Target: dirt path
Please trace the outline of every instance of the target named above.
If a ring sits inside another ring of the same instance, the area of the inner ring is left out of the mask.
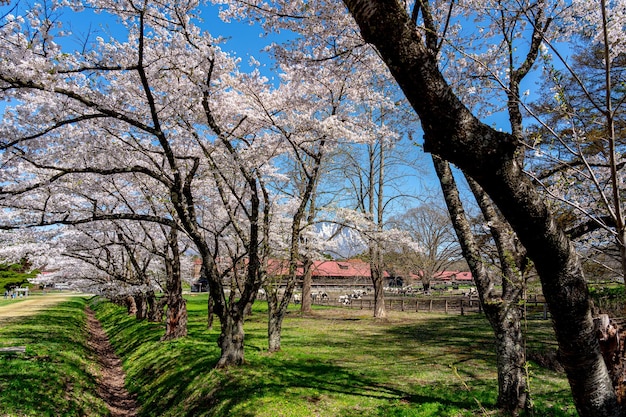
[[[105,332],[91,309],[87,306],[86,311],[88,323],[87,324],[90,335],[89,340],[89,345],[96,355],[99,366],[98,385],[98,394],[106,403],[112,417],[132,417],[136,416],[138,407],[135,400],[126,389],[124,385],[125,381],[125,374],[121,365],[121,361],[114,351]]]
[[[98,365],[97,370],[98,394],[105,402],[112,417],[136,417],[138,407],[136,401],[129,393],[124,386],[125,374],[121,366],[121,362],[115,353],[104,330],[91,309],[87,307],[85,311],[87,316],[87,328],[89,332],[88,344],[94,353]],[[0,307],[0,320],[9,320],[16,317],[21,317],[35,314],[40,311],[66,300],[77,295],[70,293],[53,294],[29,296],[16,302]]]

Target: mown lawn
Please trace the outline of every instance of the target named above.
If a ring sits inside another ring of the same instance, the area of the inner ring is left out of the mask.
[[[492,333],[484,317],[476,315],[467,316],[393,312],[388,321],[373,320],[369,311],[338,309],[317,309],[312,317],[303,317],[295,310],[285,319],[281,353],[267,354],[265,304],[258,303],[246,324],[246,366],[222,371],[211,370],[220,353],[216,344],[218,330],[206,330],[206,296],[191,296],[189,300],[189,336],[181,340],[162,343],[163,325],[137,321],[118,307],[102,302],[93,306],[124,363],[128,388],[139,396],[143,416],[382,416],[460,416],[497,415],[493,409],[497,394],[497,385]],[[531,392],[537,416],[576,416],[564,375],[530,364]],[[533,351],[552,350],[554,337],[548,321],[529,321],[529,346]]]

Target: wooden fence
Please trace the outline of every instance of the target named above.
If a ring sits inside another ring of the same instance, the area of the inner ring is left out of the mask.
[[[402,297],[385,297],[385,306],[388,311],[425,312],[436,312],[450,314],[458,314],[462,315],[474,313],[482,313],[482,309],[477,297],[440,297],[424,298]],[[528,319],[548,319],[550,315],[545,301],[535,298],[526,301],[522,306]],[[315,301],[313,304],[338,306],[353,309],[361,309],[374,310],[374,300],[371,296],[359,299],[353,299],[347,304],[342,303],[337,300],[330,299],[319,301]]]

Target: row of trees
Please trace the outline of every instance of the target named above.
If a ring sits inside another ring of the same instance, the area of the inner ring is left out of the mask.
[[[281,80],[267,79],[260,68],[242,73],[237,58],[221,50],[221,42],[197,26],[200,11],[192,5],[153,2],[97,4],[50,4],[24,8],[18,3],[4,15],[1,32],[0,91],[7,104],[2,120],[2,227],[12,241],[3,251],[27,255],[36,264],[97,283],[100,291],[124,302],[141,318],[158,319],[167,305],[165,340],[186,335],[186,315],[181,282],[189,252],[197,255],[210,292],[210,310],[220,318],[220,367],[243,363],[244,318],[261,287],[268,293],[269,314],[268,337],[270,351],[280,350],[281,323],[296,285],[296,267],[307,265],[322,252],[332,252],[332,245],[320,239],[313,224],[326,220],[360,231],[377,253],[381,253],[382,209],[373,221],[374,195],[383,191],[385,155],[401,135],[386,121],[407,118],[407,109],[384,93],[371,88],[385,70],[370,51],[354,58],[354,65],[377,70],[360,72],[333,59],[311,66],[275,50]],[[63,22],[64,12],[73,18],[93,8],[117,18],[110,31],[86,35],[78,49],[67,41],[83,34],[72,34]],[[268,259],[286,259],[290,272],[285,282],[276,283],[267,268]],[[349,160],[359,171],[347,178],[345,168],[337,175],[338,161]],[[382,256],[376,255],[377,286],[382,307]],[[363,187],[358,198],[345,199],[346,190],[359,182]],[[362,171],[355,152],[364,148],[370,167]],[[164,300],[155,299],[155,284],[167,294]]]

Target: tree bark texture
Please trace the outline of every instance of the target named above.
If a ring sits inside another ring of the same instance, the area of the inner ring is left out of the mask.
[[[384,290],[384,277],[381,270],[379,268],[379,264],[370,263],[371,267],[371,274],[372,282],[374,289],[374,317],[376,318],[383,319],[387,317],[385,305]]]
[[[221,349],[221,355],[215,367],[218,368],[224,368],[232,366],[238,366],[244,363],[244,326],[243,312],[240,314],[231,310],[230,314],[220,316],[221,330],[218,340],[218,344]]]
[[[588,291],[579,259],[571,243],[556,223],[542,199],[522,170],[518,158],[523,149],[513,135],[498,131],[480,122],[460,101],[439,71],[437,59],[425,45],[423,39],[401,3],[396,0],[343,0],[357,23],[366,42],[374,45],[420,118],[424,132],[424,149],[453,163],[478,182],[496,204],[515,231],[536,266],[551,313],[561,355],[561,360],[567,374],[576,406],[580,416],[618,416],[620,412],[616,394],[602,356],[594,328]]]
[[[187,318],[186,301],[182,296],[182,294],[170,294],[168,297],[168,307],[166,313],[166,331],[161,340],[171,340],[187,336]]]
[[[158,314],[156,311],[156,306],[157,302],[156,297],[154,291],[150,290],[151,291],[148,291],[146,295],[147,311],[147,317],[148,321],[152,322],[156,321],[154,319]]]
[[[507,415],[516,415],[527,407],[528,393],[527,378],[525,366],[526,360],[523,331],[521,325],[522,321],[521,306],[507,303],[503,305],[484,305],[485,315],[493,317],[497,316],[497,320],[490,320],[494,331],[497,362],[498,386],[498,397],[497,406]]]
[[[311,295],[312,281],[312,267],[313,263],[311,259],[305,256],[303,263],[303,277],[302,290],[301,311],[303,314],[307,314],[311,313],[312,309],[312,299]]]
[[[134,297],[130,295],[129,295],[125,297],[123,302],[127,310],[128,315],[136,315],[137,311],[137,308]]]
[[[187,336],[187,318],[186,301],[183,297],[182,292],[182,282],[180,264],[180,253],[178,243],[178,233],[176,229],[171,229],[168,239],[168,245],[169,249],[165,260],[166,272],[167,311],[166,312],[166,331],[161,340],[171,340]]]
[[[278,314],[274,314],[269,316],[268,325],[268,352],[276,352],[280,351],[281,347],[281,343],[282,325],[284,316]]]
[[[147,305],[146,294],[140,292],[135,294],[133,298],[134,298],[136,307],[136,311],[135,315],[137,320],[142,320],[146,319],[147,315]]]
[[[211,330],[213,328],[214,316],[214,303],[212,298],[210,294],[208,295],[207,306],[207,329]]]
[[[434,166],[440,181],[452,223],[476,284],[481,304],[494,332],[497,361],[498,387],[498,406],[505,414],[515,415],[526,407],[528,400],[526,371],[525,373],[526,360],[519,302],[522,292],[507,289],[520,280],[515,274],[507,256],[503,254],[505,244],[509,251],[514,251],[512,240],[501,235],[513,235],[513,233],[505,233],[504,227],[498,227],[495,211],[490,209],[479,189],[472,188],[487,220],[496,230],[493,234],[500,252],[503,288],[501,297],[494,293],[495,284],[490,277],[482,260],[481,254],[464,211],[456,183],[448,163],[433,155]]]
[[[217,368],[226,368],[232,366],[238,366],[244,363],[244,312],[248,302],[242,302],[245,300],[250,300],[252,296],[252,291],[258,291],[258,287],[256,284],[243,293],[240,299],[231,303],[226,300],[222,285],[216,265],[209,256],[202,256],[203,262],[201,270],[201,276],[205,278],[209,284],[209,297],[208,306],[219,319],[220,325],[220,335],[218,339],[218,345],[221,351],[221,355],[215,366]],[[203,251],[207,249],[203,247]]]
[[[618,396],[618,401],[623,408],[626,399],[626,380],[623,375],[626,375],[626,333],[616,323],[611,320],[607,314],[600,314],[594,320],[601,349],[606,365],[609,370],[614,387]]]

